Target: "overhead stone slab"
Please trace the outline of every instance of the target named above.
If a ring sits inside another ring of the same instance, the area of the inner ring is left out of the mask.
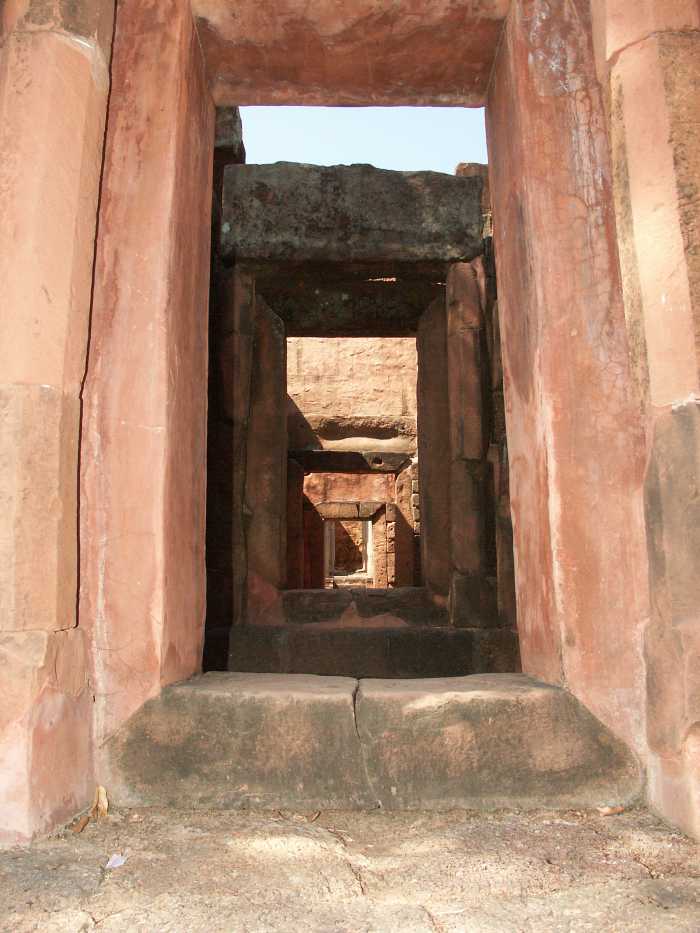
[[[256,293],[263,295],[270,306],[285,322],[287,336],[343,337],[358,336],[415,336],[420,315],[436,297],[444,292],[447,270],[445,263],[404,263],[395,261],[378,263],[251,263],[247,265],[255,275]]]
[[[288,455],[298,462],[307,473],[396,473],[410,461],[410,453],[406,452],[326,450],[315,449],[311,450],[290,450]]]
[[[381,105],[392,104],[482,106],[502,26],[511,0],[443,0],[421,5],[388,4],[383,0],[355,0],[351,3],[322,0],[192,0],[193,11],[216,103],[236,105],[264,104]]]
[[[481,252],[481,179],[430,172],[395,172],[362,165],[326,167],[282,162],[268,165],[227,165],[224,177],[221,247],[224,257],[273,262],[334,262],[399,260],[405,262],[450,262],[471,259]]]

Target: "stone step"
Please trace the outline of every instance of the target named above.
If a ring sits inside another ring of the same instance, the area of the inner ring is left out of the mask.
[[[207,668],[232,666],[237,671],[384,678],[448,677],[469,674],[516,671],[520,669],[517,633],[504,629],[457,629],[450,627],[421,626],[398,623],[392,626],[377,620],[364,623],[337,621],[326,623],[290,624],[277,626],[259,625],[239,626],[221,632],[218,651],[214,650],[215,633],[208,632]]]
[[[301,590],[287,590],[282,593],[282,601],[285,618],[291,624],[326,623],[336,621],[342,616],[345,621],[369,622],[376,621],[397,625],[444,626],[448,623],[447,610],[433,602],[424,587],[401,587],[386,589],[377,589],[360,586],[345,586],[341,589]]]
[[[287,808],[299,810],[337,809],[564,808],[630,804],[641,791],[639,764],[626,747],[566,691],[520,675],[479,675],[469,677],[398,681],[309,676],[213,672],[167,688],[138,711],[104,747],[97,775],[115,804],[185,808]]]

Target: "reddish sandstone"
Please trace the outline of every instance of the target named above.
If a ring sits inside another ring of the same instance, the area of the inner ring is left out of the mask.
[[[344,4],[320,0],[311,7],[299,0],[266,0],[253,4],[233,4],[231,0],[194,0],[193,9],[211,77],[216,104],[298,104],[349,105],[432,104],[477,106],[483,103],[492,62],[509,0],[441,0],[417,6],[388,7],[382,0],[359,0]]]

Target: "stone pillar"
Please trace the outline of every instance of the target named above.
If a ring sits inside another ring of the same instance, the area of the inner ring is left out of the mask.
[[[207,321],[214,110],[208,91],[202,58],[187,0],[119,0],[117,17],[96,260],[90,353],[85,387],[81,464],[81,621],[92,633],[96,739],[100,743],[164,685],[193,675],[201,666],[205,588],[204,543],[207,366]]]
[[[447,377],[449,408],[450,544],[451,575],[450,580],[450,618],[453,625],[482,628],[496,623],[495,594],[491,592],[485,574],[485,495],[486,451],[484,425],[482,354],[482,310],[479,290],[472,265],[458,262],[450,267],[447,278]]]
[[[93,251],[109,77],[113,3],[80,1],[72,4],[5,3],[0,14],[0,278],[2,292],[0,318],[0,666],[3,672],[0,702],[0,842],[23,842],[66,818],[86,803],[92,779],[90,743],[91,697],[87,685],[87,659],[83,627],[77,627],[78,484],[80,397],[88,339]]]
[[[255,301],[255,326],[246,461],[245,506],[246,514],[247,574],[247,595],[246,622],[282,621],[281,593],[286,581],[286,510],[287,482],[286,339],[284,323],[269,308],[258,295]]]
[[[304,585],[304,544],[303,499],[304,470],[294,459],[288,459],[287,468],[287,522],[286,526],[287,540],[287,572],[286,585],[287,589],[301,589]]]
[[[232,513],[231,552],[229,556],[232,572],[232,625],[245,621],[246,604],[247,566],[245,491],[247,463],[247,441],[249,428],[251,380],[255,326],[255,282],[251,274],[235,269],[226,280],[223,301],[225,311],[220,357],[225,399],[225,409],[232,422],[232,486],[231,507]]]
[[[234,299],[235,273],[223,264],[218,255],[220,237],[223,172],[226,165],[244,161],[241,119],[237,108],[225,107],[216,109],[212,209],[212,254],[209,311],[209,383],[207,417],[206,559],[207,577],[205,647],[203,665],[205,670],[226,668],[228,661],[228,644],[234,615],[233,560],[234,512],[236,512],[236,532],[242,519],[242,487],[238,487],[234,506],[234,401],[234,382],[240,371],[249,373],[250,369],[236,360],[240,323]],[[234,593],[238,597],[243,588],[238,585]],[[252,309],[252,300],[246,303]]]
[[[418,450],[421,475],[420,482],[421,562],[424,583],[431,595],[445,606],[450,586],[450,481],[449,473],[450,453],[449,410],[447,379],[447,330],[445,301],[440,297],[432,303],[420,319],[417,340],[418,363],[417,399]]]
[[[700,228],[698,221],[698,187],[700,176],[700,6],[693,0],[628,4],[618,0],[594,0],[599,76],[609,95],[615,202],[625,304],[634,369],[645,412],[649,456],[645,484],[645,509],[652,611],[644,637],[649,748],[648,787],[650,802],[668,819],[700,837],[700,604],[698,483],[700,479]]]
[[[395,556],[395,583],[397,587],[415,585],[415,559],[413,520],[413,496],[416,496],[416,504],[418,504],[418,492],[414,493],[414,483],[417,491],[418,483],[413,478],[413,464],[410,464],[396,475],[395,488],[395,495],[396,505],[394,510],[395,518],[394,544]]]
[[[387,517],[385,508],[381,508],[375,512],[372,518],[372,537],[373,559],[372,567],[373,573],[373,588],[383,589],[389,587],[389,568],[387,538]]]
[[[644,455],[643,432],[629,358],[612,207],[611,170],[605,112],[595,69],[588,0],[553,5],[547,0],[513,0],[495,65],[488,100],[488,128],[501,331],[504,365],[520,642],[524,670],[551,682],[561,682],[622,738],[644,753],[644,675],[641,634],[649,610],[642,502]]]
[[[304,545],[304,589],[323,589],[325,581],[324,552],[324,523],[316,507],[307,496],[303,498]]]

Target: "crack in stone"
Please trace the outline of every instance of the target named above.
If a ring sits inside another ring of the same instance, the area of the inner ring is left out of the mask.
[[[421,909],[423,910],[427,917],[432,929],[437,933],[445,933],[445,929],[437,920],[429,909],[424,905],[420,905]]]
[[[360,754],[367,787],[371,795],[376,802],[376,809],[382,809],[382,804],[377,794],[370,775],[364,741],[360,733],[358,721],[357,708],[357,701],[361,680],[357,678],[352,696],[352,700],[353,722],[360,750]]]
[[[347,863],[349,868],[356,880],[359,886],[362,895],[367,896],[368,891],[366,882],[365,881],[360,868],[353,865],[348,858]]]

